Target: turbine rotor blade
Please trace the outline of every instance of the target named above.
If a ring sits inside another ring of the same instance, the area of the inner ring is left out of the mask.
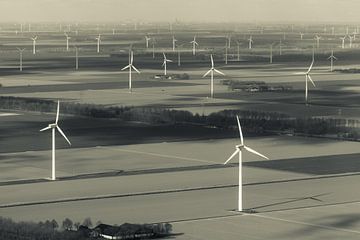
[[[307,72],[308,74],[310,72],[312,68],[314,63],[314,59],[313,59],[311,64]]]
[[[210,70],[206,72],[203,76],[203,78],[206,77],[210,72],[211,74],[212,69],[210,69]]]
[[[315,88],[316,86],[314,82],[310,76],[309,74],[308,77],[308,78],[313,85]]]
[[[46,127],[40,130],[40,132],[45,131],[49,129],[51,129],[51,127],[49,126],[47,127]]]
[[[226,165],[238,152],[239,154],[240,149],[237,148],[234,152],[223,164]]]
[[[130,65],[132,64],[130,64],[126,66],[121,69],[122,71],[127,69],[132,66]]]
[[[57,129],[60,133],[65,139],[69,144],[70,146],[71,144],[71,143],[64,133],[59,126],[56,126]]]
[[[256,151],[246,146],[244,146],[245,149],[250,152],[263,158],[269,160],[269,158],[264,155],[263,155]]]
[[[241,145],[245,144],[244,143],[243,134],[242,135],[242,130],[240,122],[238,115],[236,116],[237,120],[238,127],[240,140]]]
[[[131,65],[132,68],[139,74],[140,74],[140,72],[135,66]]]
[[[58,100],[57,108],[56,119],[55,124],[57,124],[59,119],[59,107],[60,103]]]
[[[211,57],[211,66],[214,67],[214,63],[212,53],[210,57]]]
[[[222,75],[225,76],[225,74],[218,70],[214,68],[214,71],[217,72],[217,73]]]

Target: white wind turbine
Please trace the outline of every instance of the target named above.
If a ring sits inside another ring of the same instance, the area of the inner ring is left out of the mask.
[[[308,100],[308,81],[310,81],[315,88],[316,86],[310,75],[310,70],[311,72],[314,62],[314,55],[310,66],[307,71],[308,72],[298,73],[296,74],[305,75],[305,103],[307,106]]]
[[[33,55],[37,54],[36,53],[36,44],[37,36],[32,37],[31,39],[33,42]]]
[[[196,46],[198,46],[198,43],[196,41],[196,37],[195,35],[193,41],[189,42],[192,43],[193,48],[192,46],[192,52],[195,57],[196,51]]]
[[[55,134],[56,130],[62,135],[69,144],[70,145],[72,144],[58,125],[59,115],[59,105],[60,105],[59,101],[58,101],[56,117],[55,123],[50,124],[46,127],[40,130],[41,132],[44,131],[51,129],[52,131],[52,169],[51,180],[56,180],[55,161]]]
[[[238,41],[236,41],[237,47],[237,61],[240,61],[240,44],[242,44]]]
[[[97,40],[97,53],[101,52],[100,51],[101,36],[99,33],[98,37],[94,38]]]
[[[352,45],[353,37],[349,35],[348,38],[349,36],[349,48],[352,48]]]
[[[342,40],[342,46],[341,44],[343,50],[345,47],[345,42],[346,36],[342,37],[339,38]]]
[[[23,49],[17,48],[20,54],[19,65],[19,70],[22,71],[23,69],[23,53],[25,49],[24,47]]]
[[[269,158],[263,155],[256,151],[245,145],[244,146],[244,141],[241,127],[239,117],[237,116],[236,115],[237,119],[238,126],[240,138],[240,144],[235,146],[236,149],[234,153],[228,158],[224,164],[225,165],[226,164],[234,157],[238,154],[239,156],[239,176],[238,195],[238,211],[243,211],[243,207],[242,198],[243,200],[242,193],[242,151],[245,150],[249,152],[259,156],[263,158],[268,160]]]
[[[248,38],[249,44],[249,49],[252,49],[252,42],[253,44],[252,36],[250,36],[249,40]]]
[[[172,36],[172,49],[174,53],[176,47],[176,43],[178,40],[174,38],[176,37]]]
[[[303,40],[304,33],[300,32],[299,35],[300,33],[300,39]]]
[[[315,39],[317,44],[317,48],[319,48],[320,44],[320,39],[322,39],[320,36],[316,35],[314,39]]]
[[[330,59],[330,70],[332,73],[333,69],[333,61],[338,59],[334,56],[334,53],[332,49],[331,54],[328,58],[329,61]]]
[[[69,37],[67,33],[64,33],[64,34],[66,38],[66,51],[69,51],[69,39],[71,39],[71,37]]]
[[[210,55],[211,61],[211,66],[210,70],[206,72],[203,76],[203,78],[207,76],[210,72],[211,79],[210,84],[210,97],[213,98],[214,94],[214,72],[219,73],[217,74],[225,75],[225,74],[218,70],[214,68],[214,62],[212,54]]]
[[[164,67],[164,75],[166,78],[167,74],[167,62],[174,62],[171,60],[166,58],[166,56],[164,52],[163,55],[164,58],[162,66]]]
[[[140,72],[133,64],[133,51],[131,51],[130,55],[129,64],[120,70],[123,70],[121,71],[128,69],[129,69],[129,90],[131,93],[132,89],[132,69],[134,69],[139,75],[140,73]]]
[[[149,41],[152,39],[150,37],[146,36],[145,35],[146,47],[147,49],[149,46]]]

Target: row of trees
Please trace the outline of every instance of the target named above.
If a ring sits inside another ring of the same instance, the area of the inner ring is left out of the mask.
[[[168,223],[148,224],[132,224],[126,223],[119,226],[112,226],[103,224],[98,221],[95,228],[91,229],[92,223],[90,218],[84,219],[83,223],[75,222],[68,218],[64,219],[61,226],[54,220],[36,223],[32,222],[15,222],[8,218],[0,217],[0,239],[9,240],[85,240],[102,238],[101,234],[120,237],[123,239],[133,239],[145,237],[157,238],[171,235],[172,229],[172,225]]]
[[[248,132],[256,134],[262,134],[272,132],[290,132],[311,135],[320,135],[331,134],[356,139],[359,135],[359,131],[358,124],[352,121],[350,125],[345,123],[349,122],[342,119],[320,118],[294,118],[287,115],[275,112],[244,111],[230,110],[226,110],[214,113],[207,116],[192,113],[188,111],[184,111],[147,107],[107,107],[99,105],[88,104],[62,103],[60,112],[75,115],[98,118],[116,118],[123,121],[138,121],[153,124],[194,124],[206,126],[215,126],[221,128],[232,128],[236,127],[235,115],[239,115],[243,126]],[[0,97],[0,109],[21,110],[43,112],[53,112],[56,108],[56,103],[52,101],[27,98],[5,97]]]
[[[73,231],[74,226],[81,227],[80,223],[73,224],[71,220],[67,218],[62,223],[62,229],[59,225],[56,220],[54,220],[36,223],[32,222],[14,222],[12,219],[0,217],[0,239],[9,240],[85,240],[89,238],[84,237],[82,233],[77,231]],[[89,219],[84,221],[85,224]]]

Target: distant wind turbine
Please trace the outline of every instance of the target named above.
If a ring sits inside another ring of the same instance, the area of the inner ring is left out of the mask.
[[[178,40],[174,38],[176,37],[172,36],[172,49],[174,53],[176,47],[176,43]]]
[[[349,48],[352,48],[353,37],[349,35],[348,38],[349,36]]]
[[[23,49],[17,48],[19,52],[20,56],[19,63],[19,70],[22,71],[23,69],[23,53],[25,49],[24,47]]]
[[[99,33],[98,37],[94,38],[97,40],[97,53],[101,52],[100,51],[101,36]]]
[[[37,36],[32,37],[31,39],[33,42],[33,55],[37,54],[36,53],[36,44]]]
[[[238,209],[236,209],[240,212],[243,211],[243,204],[242,199],[243,201],[242,186],[242,154],[243,150],[245,150],[261,157],[268,160],[269,158],[262,154],[245,145],[244,142],[242,131],[239,118],[240,117],[236,116],[238,125],[240,141],[240,144],[235,146],[235,152],[228,158],[224,164],[225,165],[226,164],[233,158],[238,154],[239,158],[239,172],[238,199]]]
[[[342,37],[339,38],[342,40],[342,46],[341,44],[343,50],[345,47],[345,42],[346,36]]]
[[[56,169],[55,158],[55,134],[56,130],[63,136],[70,146],[72,144],[58,125],[59,115],[59,107],[60,103],[58,100],[56,118],[55,123],[49,124],[48,127],[46,127],[40,130],[41,132],[44,131],[51,129],[52,131],[52,167],[51,176],[51,180],[56,180],[56,172],[55,167]]]
[[[123,70],[121,71],[128,69],[129,69],[129,90],[131,93],[132,89],[132,69],[134,69],[139,75],[140,73],[140,72],[133,64],[133,51],[131,51],[129,62],[129,64],[120,70]]]
[[[274,63],[273,62],[273,44],[271,44],[270,47],[270,57],[269,55],[270,64]]]
[[[225,74],[218,70],[214,68],[214,62],[212,54],[210,55],[211,61],[211,66],[210,70],[207,71],[203,76],[203,78],[206,77],[209,73],[211,77],[210,86],[210,97],[213,98],[214,94],[214,72],[219,73],[217,74],[225,75]]]
[[[149,41],[152,39],[150,37],[146,36],[145,35],[146,47],[147,49],[149,46]]]
[[[250,36],[249,40],[248,38],[249,44],[249,49],[252,49],[252,42],[253,44],[252,36]]]
[[[303,40],[304,33],[300,32],[299,35],[300,33],[300,39]]]
[[[334,53],[332,49],[331,54],[328,58],[329,61],[330,59],[330,70],[332,73],[333,69],[333,61],[338,59],[334,56]]]
[[[66,38],[66,51],[69,51],[69,39],[71,39],[71,37],[69,37],[67,33],[64,33],[64,34]]]
[[[78,70],[79,66],[78,51],[78,47],[76,46],[74,46],[75,52],[75,69]]]
[[[189,42],[192,43],[193,48],[192,46],[192,52],[195,57],[196,51],[196,46],[198,46],[198,43],[196,41],[196,37],[195,35],[193,41]]]
[[[164,52],[163,55],[164,58],[162,66],[164,67],[164,75],[166,78],[167,74],[167,63],[170,62],[174,62],[171,60],[166,58],[166,56]]]
[[[242,44],[238,41],[236,41],[237,45],[237,61],[240,61],[240,44]]]
[[[314,39],[315,39],[317,44],[317,48],[319,48],[320,44],[320,41],[321,37],[317,35],[316,35]]]
[[[310,81],[315,88],[316,86],[310,75],[310,70],[311,72],[314,62],[314,55],[310,66],[307,71],[308,72],[298,73],[296,74],[305,75],[305,103],[307,106],[308,100],[308,81]]]

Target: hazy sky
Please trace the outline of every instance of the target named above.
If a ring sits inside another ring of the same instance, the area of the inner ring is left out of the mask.
[[[124,20],[147,21],[171,21],[178,19],[181,21],[237,21],[241,22],[266,21],[287,21],[291,22],[298,21],[316,21],[351,22],[360,21],[360,0],[125,0],[9,0],[0,0],[0,21],[120,21]]]

